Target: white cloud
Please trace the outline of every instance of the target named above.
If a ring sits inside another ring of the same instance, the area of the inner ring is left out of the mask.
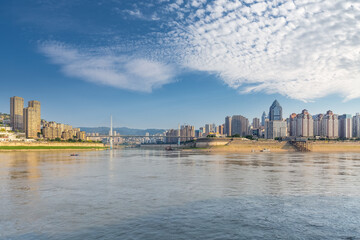
[[[307,101],[333,94],[339,94],[346,99],[359,98],[360,94],[360,3],[356,0],[333,0],[329,1],[313,0],[246,1],[232,0],[217,0],[203,6],[204,1],[192,0],[189,9],[181,8],[178,13],[190,13],[186,20],[174,26],[180,26],[171,33],[170,39],[182,46],[175,51],[180,57],[182,65],[189,68],[218,74],[228,85],[243,92],[262,91],[268,93],[279,93],[297,99]]]
[[[360,2],[355,0],[214,0],[154,0],[151,8],[141,8],[139,4],[134,5],[132,10],[125,10],[120,6],[117,11],[137,19],[154,20],[142,25],[129,25],[131,34],[114,37],[120,41],[116,43],[106,43],[113,48],[122,48],[124,52],[130,52],[133,57],[108,54],[99,47],[98,51],[88,52],[54,43],[43,44],[41,49],[48,56],[68,75],[95,82],[132,90],[151,91],[152,88],[168,83],[174,75],[173,69],[162,62],[170,63],[186,68],[215,74],[227,84],[240,92],[246,93],[253,92],[278,93],[296,99],[307,101],[333,94],[341,95],[346,99],[360,98]],[[144,71],[150,71],[154,76],[144,75]],[[142,27],[147,34],[138,34]],[[140,71],[133,72],[133,68]]]
[[[61,66],[61,71],[68,76],[79,78],[86,81],[134,91],[150,92],[155,88],[161,87],[163,85],[169,83],[174,75],[174,69],[170,66],[156,61],[152,61],[142,58],[133,58],[126,56],[116,56],[110,55],[103,50],[97,51],[92,51],[78,50],[60,43],[54,42],[40,44],[40,51],[50,58],[52,62]]]

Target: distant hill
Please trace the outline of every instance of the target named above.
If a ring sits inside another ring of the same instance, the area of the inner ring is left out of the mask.
[[[133,129],[125,127],[120,127],[122,128],[113,128],[113,131],[115,131],[121,135],[134,135],[143,136],[147,133],[149,133],[151,135],[157,134],[159,133],[163,133],[167,130],[161,129]],[[81,131],[85,131],[87,133],[95,133],[104,134],[104,135],[109,133],[110,129],[109,127],[80,127]]]

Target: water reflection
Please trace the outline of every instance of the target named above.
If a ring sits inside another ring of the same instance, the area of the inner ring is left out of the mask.
[[[0,222],[0,238],[23,239],[92,239],[98,238],[145,239],[196,238],[200,239],[223,238],[231,239],[261,237],[270,238],[285,236],[297,228],[299,237],[305,231],[309,231],[309,238],[346,237],[357,236],[355,223],[359,223],[360,194],[359,181],[360,155],[355,153],[331,154],[315,153],[265,154],[221,154],[150,150],[116,150],[108,151],[80,152],[78,157],[71,157],[69,152],[32,152],[0,153],[0,187],[1,191]],[[341,231],[335,234],[337,229],[332,223],[338,219],[342,222]]]

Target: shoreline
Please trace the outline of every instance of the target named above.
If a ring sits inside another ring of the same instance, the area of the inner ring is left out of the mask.
[[[0,152],[10,152],[19,151],[23,152],[28,151],[43,151],[64,150],[104,150],[109,148],[104,145],[105,144],[97,143],[68,143],[40,142],[30,143],[22,142],[1,142],[0,145]]]
[[[244,153],[252,153],[261,152],[265,150],[264,152],[301,152],[293,145],[286,141],[264,140],[255,141],[257,140],[232,139],[230,140],[222,139],[202,139],[196,143],[195,148],[189,148],[190,151],[199,152],[222,152],[237,153],[235,152]],[[308,141],[306,147],[311,152],[318,153],[324,153],[329,152],[333,153],[338,152],[349,152],[360,153],[360,141]]]
[[[360,149],[351,150],[347,149],[334,149],[330,151],[328,150],[315,150],[308,152],[291,151],[287,150],[279,150],[269,149],[269,152],[262,152],[258,150],[253,151],[250,149],[237,149],[217,148],[190,148],[186,149],[182,149],[180,150],[185,152],[204,153],[217,153],[221,154],[226,153],[246,153],[259,154],[280,153],[311,153],[360,153]]]
[[[55,151],[102,151],[107,149],[108,148],[100,149],[89,148],[87,149],[82,149],[76,148],[72,149],[66,148],[68,149],[0,149],[0,153],[17,152],[38,152]]]

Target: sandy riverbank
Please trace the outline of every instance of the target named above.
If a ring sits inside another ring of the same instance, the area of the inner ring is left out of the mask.
[[[265,149],[267,149],[271,152],[296,152],[296,149],[292,145],[285,141],[280,142],[272,140],[265,140],[253,141],[241,139],[235,139],[224,143],[224,139],[218,142],[214,139],[209,141],[207,146],[206,141],[202,141],[198,148],[189,149],[184,151],[212,152],[238,152],[243,153],[256,152],[260,152]],[[308,147],[311,152],[360,152],[360,142],[358,141],[351,142],[331,141],[308,141]]]

